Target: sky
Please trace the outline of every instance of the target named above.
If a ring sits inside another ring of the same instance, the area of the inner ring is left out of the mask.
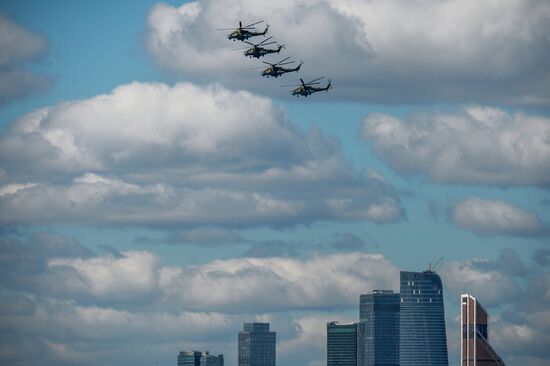
[[[377,289],[399,290],[399,271],[423,271],[443,257],[436,269],[443,279],[449,365],[459,365],[459,294],[473,294],[490,314],[489,341],[509,365],[546,366],[550,359],[550,5],[545,0],[386,0],[286,0],[262,2],[250,0],[158,1],[1,1],[0,3],[0,364],[26,365],[48,365],[174,365],[178,351],[195,349],[224,354],[226,366],[236,366],[237,336],[243,322],[267,321],[277,333],[277,364],[318,366],[326,364],[326,323],[331,320],[358,321],[359,295]],[[269,34],[285,49],[264,59],[273,63],[288,56],[304,63],[299,73],[268,80],[259,76],[264,61],[244,58],[240,45],[215,29],[262,21],[270,25]],[[286,85],[323,76],[332,82],[333,89],[304,98],[292,97]]]

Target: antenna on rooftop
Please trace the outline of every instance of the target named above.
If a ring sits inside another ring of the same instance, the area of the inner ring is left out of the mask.
[[[430,261],[429,264],[428,271],[430,272],[434,272],[436,267],[437,267],[444,258],[445,257],[440,257],[436,263],[432,266]]]

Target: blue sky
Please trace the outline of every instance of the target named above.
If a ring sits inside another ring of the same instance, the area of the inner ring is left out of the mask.
[[[324,327],[327,320],[355,320],[359,294],[378,288],[398,288],[398,270],[421,270],[445,256],[439,270],[444,280],[450,365],[458,364],[457,300],[461,292],[471,292],[493,314],[494,346],[510,364],[541,365],[549,360],[550,216],[550,131],[549,6],[543,1],[476,2],[467,0],[432,2],[287,1],[275,4],[223,0],[194,2],[118,1],[1,2],[0,41],[6,54],[0,58],[0,199],[2,262],[0,330],[5,349],[0,350],[0,360],[19,365],[34,364],[25,354],[27,347],[41,350],[46,364],[86,364],[91,354],[102,365],[155,362],[171,365],[180,349],[199,348],[225,354],[228,366],[235,365],[236,335],[243,321],[269,320],[279,337],[278,360],[287,364],[324,365]],[[217,28],[262,19],[271,24],[270,33],[287,46],[284,54],[305,62],[299,77],[312,79],[323,74],[331,78],[335,89],[306,98],[292,98],[279,85],[294,82],[296,75],[285,75],[279,80],[262,80],[256,73],[260,61],[245,59]]]

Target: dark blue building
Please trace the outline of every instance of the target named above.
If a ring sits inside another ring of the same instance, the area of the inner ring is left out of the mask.
[[[365,326],[363,322],[356,323],[340,324],[335,321],[327,323],[327,366],[362,366],[364,361],[364,340]]]
[[[429,270],[422,272],[400,272],[400,294],[401,298],[400,309],[400,344],[399,357],[401,366],[448,366],[448,361],[442,283],[440,278],[434,271]]]
[[[400,295],[390,290],[374,290],[373,293],[360,295],[360,321],[365,323],[365,331],[363,344],[365,361],[363,366],[399,366],[399,349]]]
[[[239,332],[238,339],[238,366],[275,366],[276,362],[276,333],[269,330],[269,323],[244,323],[243,331]]]

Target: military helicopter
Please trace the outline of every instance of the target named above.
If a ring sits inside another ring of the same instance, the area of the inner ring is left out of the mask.
[[[259,58],[271,53],[279,53],[282,48],[284,48],[284,45],[278,45],[278,49],[269,49],[262,47],[264,46],[277,43],[276,41],[265,43],[272,38],[272,36],[267,38],[261,42],[256,44],[247,41],[243,41],[253,47],[247,49],[244,53],[245,56]]]
[[[299,71],[303,63],[304,62],[300,62],[300,64],[294,68],[285,68],[281,66],[294,63],[295,61],[284,62],[291,57],[288,57],[276,63],[263,62],[264,64],[271,65],[265,69],[261,72],[261,76],[269,77],[273,77],[277,78],[277,77],[289,72],[295,72]]]
[[[234,41],[237,40],[244,41],[252,37],[263,35],[265,36],[267,33],[269,28],[269,24],[267,24],[263,32],[254,32],[254,25],[256,25],[263,22],[263,21],[256,22],[243,27],[241,21],[239,21],[239,27],[236,29],[227,28],[229,29],[217,29],[217,31],[232,30],[232,32],[227,35],[227,38]]]
[[[299,97],[300,95],[306,97],[316,92],[323,91],[328,91],[331,87],[331,80],[329,79],[326,87],[316,87],[312,86],[321,84],[318,81],[324,78],[324,76],[319,78],[312,80],[306,83],[300,78],[301,84],[298,84],[298,87],[292,90],[291,94]],[[295,86],[297,85],[285,85],[281,87]]]

